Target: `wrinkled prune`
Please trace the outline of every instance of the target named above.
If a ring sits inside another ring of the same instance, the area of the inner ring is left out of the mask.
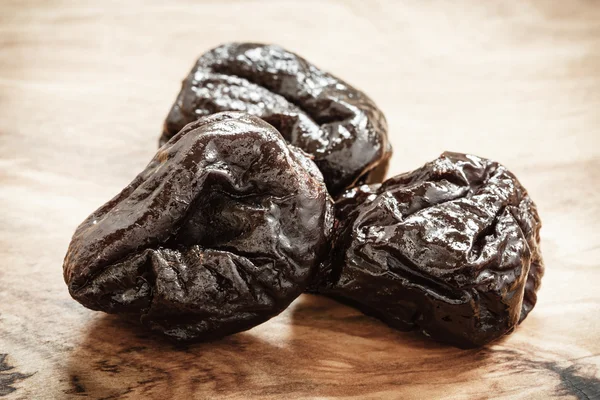
[[[181,90],[165,121],[160,143],[164,143],[188,123],[207,115],[227,110],[243,111],[260,117],[277,128],[287,141],[314,156],[314,161],[321,170],[330,193],[335,195],[358,182],[363,183],[381,182],[385,175],[392,148],[387,139],[387,125],[383,114],[365,94],[339,79],[319,69],[299,56],[278,46],[249,43],[233,43],[220,46],[201,56],[184,82]]]
[[[274,128],[257,117],[235,112],[215,114],[191,123],[161,148],[143,172],[119,194],[87,218],[76,230],[64,262],[64,277],[72,296],[86,307],[111,313],[127,313],[140,316],[143,324],[178,340],[210,339],[248,329],[276,315],[301,293],[314,274],[319,260],[327,250],[333,219],[333,204],[317,167],[301,150],[287,144]]]
[[[514,175],[498,163],[474,156],[445,152],[441,157],[412,172],[396,176],[379,185],[357,187],[344,193],[336,202],[336,218],[332,261],[321,270],[319,291],[352,304],[400,330],[419,330],[435,339],[463,347],[479,346],[510,332],[527,316],[536,303],[536,294],[544,269],[539,246],[541,223],[535,205]]]

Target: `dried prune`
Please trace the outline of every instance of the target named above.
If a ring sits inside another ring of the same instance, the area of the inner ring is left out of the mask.
[[[232,110],[245,112],[258,116],[276,127],[287,141],[314,156],[314,161],[322,172],[329,191],[334,195],[357,183],[381,182],[385,175],[392,149],[387,139],[387,124],[382,113],[368,96],[341,80],[319,69],[301,57],[278,46],[249,43],[232,43],[217,47],[201,56],[183,83],[182,88],[165,121],[160,143],[164,143],[188,123],[198,118],[218,112]]]
[[[380,185],[366,185],[349,190],[337,200],[332,261],[324,266],[320,274],[319,291],[351,304],[400,330],[419,330],[435,339],[463,347],[480,346],[514,330],[516,325],[525,319],[536,303],[536,295],[544,269],[539,243],[541,222],[535,205],[514,175],[498,163],[474,156],[447,152],[437,159],[414,171],[393,177]]]
[[[243,113],[230,112],[211,115],[188,125],[161,148],[146,168],[119,194],[88,217],[76,230],[64,262],[64,277],[72,296],[86,307],[111,313],[123,313],[138,316],[149,328],[180,340],[201,340],[214,338],[248,329],[276,315],[304,290],[327,249],[333,221],[333,204],[317,166],[300,150],[287,144],[273,127],[260,119]]]

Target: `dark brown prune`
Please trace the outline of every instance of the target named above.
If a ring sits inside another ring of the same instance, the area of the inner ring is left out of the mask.
[[[368,96],[341,80],[319,69],[301,57],[278,46],[249,43],[233,43],[220,46],[201,56],[183,83],[182,88],[165,121],[160,143],[164,143],[188,123],[198,118],[218,112],[232,110],[245,112],[258,116],[276,127],[287,141],[314,156],[314,161],[322,172],[329,191],[334,195],[357,183],[381,182],[385,175],[392,149],[387,139],[387,124],[382,113]]]
[[[417,329],[437,340],[463,347],[480,346],[512,331],[520,321],[524,320],[536,303],[536,295],[544,269],[539,244],[541,223],[535,205],[514,175],[498,163],[474,156],[447,152],[437,159],[414,171],[393,177],[380,185],[363,186],[347,191],[337,200],[332,261],[322,268],[318,290],[353,305],[402,331]]]
[[[76,230],[64,261],[64,277],[72,297],[88,308],[113,313],[136,314],[147,327],[179,340],[201,340],[214,338],[248,329],[278,314],[303,291],[328,247],[333,218],[333,204],[317,166],[300,150],[287,144],[274,128],[260,119],[243,113],[230,112],[216,114],[191,123],[161,148],[143,172],[119,194],[87,218]]]

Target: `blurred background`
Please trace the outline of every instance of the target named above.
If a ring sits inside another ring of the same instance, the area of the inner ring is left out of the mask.
[[[158,135],[166,114],[195,59],[206,50],[229,41],[254,41],[280,44],[368,93],[386,114],[396,154],[391,174],[413,168],[447,150],[470,152],[508,163],[531,164],[532,153],[556,163],[572,158],[589,159],[596,155],[597,136],[585,135],[591,126],[598,126],[600,118],[597,108],[600,95],[600,8],[589,1],[492,1],[403,1],[168,1],[3,1],[0,33],[3,107],[1,127],[15,126],[10,114],[27,111],[26,127],[53,124],[54,140],[66,151],[91,135],[98,139],[85,144],[90,155],[100,146],[113,148],[107,168],[122,168],[125,176],[137,162],[136,157],[122,157],[140,152],[149,158],[156,146],[149,138]],[[92,164],[99,160],[85,157]]]

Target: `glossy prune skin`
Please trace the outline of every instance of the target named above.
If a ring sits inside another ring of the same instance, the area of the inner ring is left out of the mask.
[[[287,144],[273,127],[260,119],[243,113],[227,112],[212,115],[189,124],[161,148],[143,172],[119,194],[88,217],[76,230],[64,262],[64,277],[72,297],[90,309],[138,316],[147,327],[177,340],[207,340],[248,329],[278,314],[304,290],[328,248],[333,220],[333,204],[317,166],[300,150]]]
[[[387,123],[382,113],[367,95],[339,79],[319,69],[301,57],[278,46],[252,43],[231,43],[214,48],[201,56],[183,83],[182,88],[165,121],[160,143],[164,143],[188,123],[207,115],[227,110],[242,111],[259,117],[276,127],[287,141],[312,155],[316,164],[322,172],[329,191],[334,196],[358,183],[381,182],[385,175],[392,149],[387,138]]]
[[[337,200],[332,262],[325,264],[320,273],[318,291],[351,304],[400,330],[419,330],[436,340],[466,348],[480,346],[513,331],[517,324],[524,320],[536,303],[536,295],[544,270],[540,247],[540,219],[535,205],[514,175],[498,163],[471,155],[446,152],[442,156],[419,169],[389,179],[381,185],[361,186],[348,191]]]

